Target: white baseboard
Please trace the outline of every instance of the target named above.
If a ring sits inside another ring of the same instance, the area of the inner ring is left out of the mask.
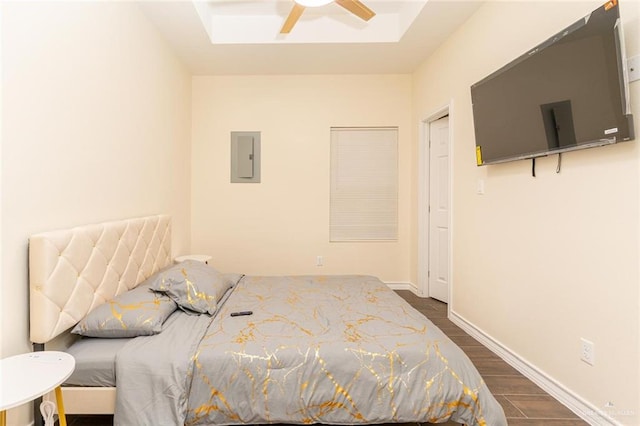
[[[539,369],[478,328],[454,311],[450,310],[449,319],[526,377],[560,402],[589,424],[593,426],[623,426],[619,422],[610,416],[607,412],[592,405]]]
[[[408,282],[385,282],[386,285],[393,290],[409,290],[413,292],[415,294],[419,296],[418,290],[416,286],[412,283]]]

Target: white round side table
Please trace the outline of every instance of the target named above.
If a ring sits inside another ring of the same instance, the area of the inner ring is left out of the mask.
[[[56,400],[60,426],[66,426],[66,419],[60,385],[71,375],[75,367],[75,359],[71,355],[64,352],[52,351],[43,351],[20,354],[0,360],[0,426],[6,426],[6,410],[23,404],[33,400],[55,389]]]

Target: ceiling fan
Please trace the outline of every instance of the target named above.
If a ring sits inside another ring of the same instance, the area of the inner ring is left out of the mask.
[[[359,0],[294,0],[294,5],[283,25],[280,31],[281,34],[288,34],[296,24],[306,7],[316,7],[325,5],[334,2],[365,21],[369,21],[376,14]]]

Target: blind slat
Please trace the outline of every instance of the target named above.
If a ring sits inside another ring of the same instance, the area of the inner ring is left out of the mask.
[[[384,128],[382,129],[331,129],[331,189],[330,212],[330,241],[397,240],[398,204],[398,183],[397,148],[398,128]]]

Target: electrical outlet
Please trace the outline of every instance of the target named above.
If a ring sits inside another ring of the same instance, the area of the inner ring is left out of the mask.
[[[594,343],[587,340],[581,337],[581,351],[580,356],[581,360],[591,365],[595,365],[595,350]]]
[[[323,256],[317,256],[316,261],[316,266],[320,267],[323,266]]]

